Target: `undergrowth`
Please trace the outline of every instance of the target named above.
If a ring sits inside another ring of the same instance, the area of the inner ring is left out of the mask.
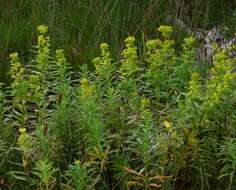
[[[93,60],[94,70],[88,69],[85,65],[81,67],[79,73],[72,71],[65,57],[63,50],[52,51],[50,38],[47,33],[48,28],[43,25],[38,27],[37,44],[33,47],[32,60],[26,66],[22,65],[18,53],[10,54],[11,66],[10,72],[11,80],[11,85],[0,92],[0,189],[36,189],[47,190],[56,189],[87,190],[91,189],[106,190],[152,189],[175,190],[184,189],[188,190],[234,189],[236,185],[235,173],[236,169],[236,132],[235,128],[236,120],[234,90],[235,73],[233,71],[235,62],[235,58],[230,57],[228,50],[215,47],[212,66],[206,68],[204,72],[195,58],[196,50],[194,37],[186,38],[182,45],[182,51],[176,51],[174,47],[175,41],[170,38],[174,28],[167,26],[160,26],[158,30],[161,34],[161,39],[147,40],[144,55],[140,59],[134,36],[129,36],[125,41],[125,47],[121,54],[121,61],[116,61],[111,55],[108,44],[101,43],[101,55]]]

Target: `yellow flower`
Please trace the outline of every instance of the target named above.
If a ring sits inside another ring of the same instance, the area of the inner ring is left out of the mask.
[[[60,65],[66,64],[66,59],[64,54],[64,50],[60,49],[58,49],[57,51],[56,49],[56,54],[57,64]]]
[[[190,38],[186,38],[185,37],[184,42],[186,46],[190,46],[190,47],[194,45],[195,41],[195,38],[193,37],[188,37]]]
[[[76,160],[75,163],[76,165],[80,165],[81,164],[80,160]]]
[[[26,128],[19,128],[19,130],[18,131],[22,134],[26,132]]]
[[[141,101],[141,107],[142,109],[146,109],[150,104],[151,103],[149,99],[145,98],[144,97]]]
[[[153,39],[155,40],[151,40],[147,41],[146,46],[148,51],[155,50],[157,47],[162,45],[162,44],[161,40],[157,39]]]
[[[103,50],[108,50],[109,48],[109,47],[107,43],[103,43],[100,45],[100,49]]]
[[[123,58],[122,61],[121,70],[121,74],[124,76],[130,77],[131,76],[136,72],[138,68],[137,67],[137,57],[138,59],[137,51],[137,47],[135,45],[135,38],[133,36],[129,36],[125,41],[126,47],[123,51],[122,54]]]
[[[171,36],[169,35],[171,35],[173,31],[173,27],[171,26],[165,26],[163,25],[159,27],[158,30],[158,31],[162,33],[162,36],[167,38]]]
[[[164,124],[164,126],[168,129],[172,129],[172,128],[171,124],[167,121],[165,119]]]
[[[37,29],[37,31],[41,34],[46,34],[48,30],[48,27],[44,25],[40,25]]]
[[[131,36],[129,36],[129,37],[125,39],[125,43],[128,49],[128,47],[133,47],[135,41],[135,37]]]
[[[14,62],[18,61],[19,54],[16,52],[15,53],[11,53],[9,56],[12,62]]]
[[[81,86],[87,86],[88,84],[88,80],[86,78],[82,78],[80,81]]]
[[[18,53],[13,53],[9,56],[10,58],[11,68],[10,70],[11,78],[15,80],[15,81],[19,81],[23,79],[23,77],[25,70],[21,64],[19,60],[19,56]]]

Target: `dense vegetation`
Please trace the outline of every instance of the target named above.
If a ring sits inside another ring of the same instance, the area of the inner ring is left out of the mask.
[[[175,41],[177,45],[181,44],[184,36],[186,36],[186,29],[203,31],[221,23],[222,27],[228,26],[230,36],[236,31],[236,0],[135,0],[39,0],[0,0],[0,37],[1,41],[0,46],[0,82],[4,82],[8,81],[8,77],[9,62],[7,58],[10,52],[16,51],[20,53],[24,64],[31,60],[27,52],[36,41],[36,35],[35,28],[41,24],[45,24],[49,26],[49,32],[53,42],[54,47],[62,47],[68,60],[73,66],[74,70],[80,64],[87,63],[98,54],[98,45],[104,41],[109,42],[112,55],[116,58],[119,58],[123,43],[128,34],[136,36],[138,49],[142,49],[143,45],[143,38],[156,38],[156,27],[162,24],[171,25],[175,27]],[[179,24],[179,20],[184,22],[185,26]]]
[[[30,56],[32,60],[25,65],[21,64],[21,60],[17,52],[10,54],[11,67],[10,71],[11,83],[9,87],[1,91],[0,96],[0,188],[20,190],[35,189],[47,190],[56,189],[67,189],[84,190],[95,189],[106,190],[119,189],[123,190],[134,189],[193,190],[232,189],[236,188],[235,172],[236,168],[236,130],[235,93],[234,86],[235,76],[233,72],[235,57],[229,56],[229,50],[215,46],[211,64],[201,65],[195,60],[196,49],[194,37],[184,39],[181,52],[177,52],[174,47],[175,41],[171,39],[173,28],[168,26],[160,26],[158,29],[161,34],[161,38],[146,41],[140,57],[138,53],[135,39],[132,35],[125,39],[125,46],[121,53],[121,59],[117,60],[112,57],[108,44],[104,43],[100,45],[101,52],[99,57],[92,59],[96,69],[88,69],[85,65],[80,67],[79,72],[74,71],[67,62],[63,50],[52,50],[47,26],[42,25],[37,28],[37,42]]]

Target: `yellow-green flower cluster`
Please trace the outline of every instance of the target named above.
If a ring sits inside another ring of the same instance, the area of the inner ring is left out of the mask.
[[[40,25],[37,29],[38,33],[41,34],[46,34],[48,30],[48,27],[44,25]]]
[[[50,39],[47,35],[48,27],[43,25],[42,25],[38,27],[37,30],[39,34],[37,40],[37,46],[36,44],[37,52],[36,61],[39,65],[40,69],[44,69],[44,66],[46,66],[49,56],[50,46]]]
[[[75,165],[81,166],[79,165],[81,165],[81,161],[80,160],[76,160],[74,161]]]
[[[109,48],[108,44],[104,43],[103,42],[100,46],[102,59],[105,61],[106,60],[110,60],[110,55]]]
[[[222,100],[222,99],[227,97],[227,95],[231,94],[233,90],[233,86],[235,79],[235,73],[232,72],[233,70],[234,59],[229,57],[227,51],[222,49],[216,49],[218,52],[214,55],[213,60],[213,64],[214,66],[211,71],[211,78],[207,83],[207,92],[208,97],[205,103],[205,107],[208,108],[213,108],[217,105],[219,105]]]
[[[220,75],[224,74],[226,72],[231,72],[233,68],[233,59],[231,58],[229,58],[228,53],[226,49],[215,48],[216,52],[214,56],[213,57],[213,64],[214,66],[211,71],[212,74],[215,75],[219,74]]]
[[[64,52],[65,51],[61,49],[57,49],[59,50],[56,50],[56,56],[57,64],[60,65],[65,65],[67,61],[66,60]]]
[[[39,91],[41,88],[41,81],[40,76],[35,74],[31,74],[29,77],[29,80],[28,81],[31,92],[35,94],[39,93]]]
[[[27,133],[26,128],[19,128],[19,130],[18,130],[20,134],[18,140],[18,144],[21,150],[23,150],[25,152],[30,146],[29,142],[27,141],[32,137]]]
[[[24,67],[21,64],[19,60],[19,56],[18,53],[14,53],[10,54],[10,60],[11,66],[10,73],[11,77],[14,81],[15,82],[19,82],[23,79],[25,71]]]
[[[173,27],[169,26],[168,26],[163,25],[159,27],[158,30],[160,33],[161,31],[162,36],[166,38],[169,38],[173,32]]]
[[[146,98],[142,98],[141,103],[141,108],[142,110],[147,109],[150,105],[151,104],[150,100]]]
[[[80,81],[80,87],[81,93],[81,97],[86,99],[90,97],[92,97],[95,92],[95,86],[88,83],[90,82],[85,78],[82,78]]]
[[[196,53],[196,49],[194,47],[195,43],[195,39],[194,37],[191,37],[184,39],[183,48],[182,58],[184,63],[187,64],[192,63],[194,61]]]
[[[155,40],[151,40],[147,41],[146,45],[147,51],[148,56],[150,53],[154,53],[159,46],[160,48],[162,44],[161,40],[157,39],[153,39]]]
[[[158,58],[160,63],[171,64],[173,62],[175,62],[176,58],[175,51],[173,45],[174,47],[174,41],[169,39],[173,31],[173,28],[170,26],[160,26],[158,29],[161,33],[164,38],[164,39],[160,45],[160,50],[158,54],[159,54],[159,58]]]
[[[166,63],[167,65],[172,63],[175,62],[176,58],[176,56],[175,51],[173,45],[174,47],[174,41],[172,40],[164,40],[162,44],[161,50],[160,53],[162,57],[162,61]]]
[[[42,25],[40,26],[39,26],[37,30],[39,33],[37,43],[38,48],[42,50],[49,46],[49,42],[50,38],[47,36],[46,36],[48,29],[48,27],[43,25]]]
[[[189,83],[189,91],[187,97],[190,98],[196,98],[200,96],[201,96],[201,92],[200,79],[200,74],[196,72],[192,73],[191,81]]]
[[[18,142],[17,143],[20,149],[23,153],[23,161],[26,160],[27,160],[27,158],[31,155],[33,147],[33,139],[31,135],[27,133],[26,128],[21,128],[18,130],[20,134],[18,138]]]
[[[147,53],[147,60],[153,70],[156,70],[158,66],[165,64],[166,65],[170,64],[173,62],[175,62],[176,58],[175,51],[173,47],[174,45],[174,41],[169,39],[170,36],[173,31],[173,28],[170,26],[161,26],[157,29],[162,33],[162,35],[165,39],[161,41],[160,39],[150,40],[146,43]]]
[[[132,75],[136,72],[138,68],[137,65],[137,57],[138,59],[137,52],[137,47],[135,45],[135,39],[132,35],[125,40],[126,47],[127,48],[123,50],[122,55],[123,56],[121,68],[121,74],[124,76],[130,77]]]
[[[155,72],[155,74],[158,74],[158,72],[157,72],[160,65],[161,64],[159,64],[162,59],[161,58],[162,56],[160,52],[161,50],[162,45],[162,41],[158,39],[154,39],[156,40],[151,40],[147,41],[146,45],[147,51],[147,59],[146,59],[147,61],[150,65],[150,69],[149,73],[152,77]],[[154,72],[153,74],[152,71]]]
[[[93,60],[93,62],[95,65],[96,73],[101,76],[105,76],[106,74],[110,72],[111,68],[111,60],[112,60],[111,58],[108,44],[104,43],[103,42],[100,46],[101,52],[101,57],[98,57]]]

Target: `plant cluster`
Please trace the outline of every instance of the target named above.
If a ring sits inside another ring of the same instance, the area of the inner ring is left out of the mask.
[[[65,57],[63,50],[57,50],[53,54],[47,27],[43,25],[38,27],[37,43],[33,50],[34,56],[31,62],[26,65],[22,65],[18,53],[10,54],[11,66],[10,75],[12,80],[11,85],[6,89],[0,91],[0,189],[30,189],[51,190],[56,189],[87,190],[91,189],[106,190],[118,189],[123,190],[150,189],[175,190],[184,189],[188,190],[233,189],[236,184],[235,174],[236,170],[236,118],[234,94],[235,73],[233,72],[235,61],[226,50],[215,47],[212,67],[203,72],[195,58],[196,50],[194,37],[185,38],[182,47],[182,51],[178,52],[174,49],[175,42],[171,37],[174,28],[167,26],[160,26],[158,30],[161,34],[161,38],[147,41],[143,54],[146,59],[140,59],[134,36],[129,36],[125,41],[125,47],[121,54],[121,60],[115,61],[112,57],[107,43],[101,43],[101,55],[93,60],[95,70],[90,70],[86,66],[82,66],[79,73],[73,72]]]
[[[143,47],[143,38],[153,38],[155,35],[156,26],[162,23],[170,24],[175,26],[175,43],[178,47],[182,42],[183,38],[190,32],[204,33],[204,31],[218,25],[229,28],[226,32],[229,37],[236,31],[236,1],[234,0],[190,0],[157,0],[98,0],[72,0],[68,1],[58,0],[1,0],[0,3],[0,37],[1,41],[0,46],[0,81],[8,84],[9,80],[8,70],[10,66],[7,59],[9,52],[18,51],[21,56],[23,64],[32,59],[27,50],[31,49],[32,41],[36,42],[35,33],[35,27],[43,23],[47,24],[50,28],[51,39],[54,47],[63,47],[68,61],[73,64],[73,69],[77,69],[77,66],[82,63],[87,63],[98,54],[98,46],[101,42],[106,41],[110,43],[110,47],[114,58],[118,57],[122,46],[122,40],[129,34],[135,35],[137,40],[136,44],[141,50]]]

